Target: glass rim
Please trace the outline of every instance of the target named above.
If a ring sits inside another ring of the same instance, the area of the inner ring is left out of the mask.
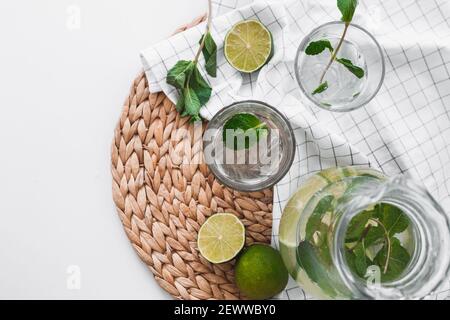
[[[316,106],[327,111],[343,113],[352,111],[362,107],[371,101],[378,93],[384,81],[386,68],[385,63],[385,59],[382,48],[376,39],[371,33],[361,26],[356,24],[350,23],[350,26],[360,30],[370,38],[375,44],[381,57],[382,73],[380,80],[377,87],[371,95],[366,99],[352,108],[332,109],[327,108],[321,105],[312,99],[306,91],[302,84],[300,80],[298,64],[300,56],[302,52],[301,48],[305,46],[305,40],[311,35],[323,28],[330,25],[343,25],[346,23],[342,21],[333,21],[320,25],[315,28],[310,32],[306,35],[305,35],[298,48],[297,51],[294,64],[296,81],[300,88],[302,92],[307,98],[311,102]]]
[[[251,192],[260,191],[272,187],[286,176],[294,161],[296,150],[296,141],[294,132],[289,120],[284,114],[271,105],[265,102],[252,99],[249,100],[237,101],[219,110],[206,125],[205,131],[210,128],[210,124],[227,110],[232,107],[244,104],[257,104],[267,108],[278,115],[287,127],[286,131],[291,139],[292,143],[291,142],[292,151],[289,158],[284,166],[279,165],[280,169],[276,173],[276,174],[265,180],[261,183],[252,185],[245,185],[241,183],[224,178],[218,170],[216,165],[206,163],[209,169],[210,169],[214,176],[220,183],[237,191],[246,192]],[[205,146],[205,140],[203,140],[203,149]]]

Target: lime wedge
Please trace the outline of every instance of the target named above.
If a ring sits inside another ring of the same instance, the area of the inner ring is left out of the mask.
[[[240,251],[243,247],[245,242],[245,229],[242,223],[234,214],[228,213],[217,213],[206,220],[199,230],[197,242],[199,250],[203,257],[213,263],[222,263],[233,259]]]
[[[233,26],[226,36],[224,44],[224,54],[229,64],[239,71],[246,73],[251,73],[258,70],[266,64],[273,57],[273,40],[270,31],[262,24],[256,20],[244,20]]]

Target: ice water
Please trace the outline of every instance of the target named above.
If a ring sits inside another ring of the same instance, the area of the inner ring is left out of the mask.
[[[254,185],[259,184],[277,174],[282,159],[285,146],[285,142],[280,136],[279,128],[275,124],[270,118],[263,115],[255,114],[263,124],[264,122],[268,128],[267,134],[259,138],[258,142],[252,145],[247,149],[235,150],[226,146],[217,149],[214,155],[214,160],[218,171],[227,179],[234,181],[238,181],[250,185]],[[221,131],[215,137],[214,145],[218,146],[222,144],[223,132]]]
[[[222,109],[209,122],[203,136],[203,144],[205,161],[214,176],[223,184],[236,190],[249,192],[263,190],[272,186],[284,177],[293,162],[295,154],[295,137],[288,119],[274,107],[259,101],[249,100],[236,103]],[[226,130],[224,138],[224,126]]]

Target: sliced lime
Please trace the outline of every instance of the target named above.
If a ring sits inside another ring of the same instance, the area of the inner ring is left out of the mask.
[[[273,40],[270,31],[260,22],[256,20],[244,20],[233,26],[226,36],[224,44],[224,53],[227,60],[233,67],[239,71],[246,73],[251,73],[258,70],[266,64],[270,60],[273,55]]]

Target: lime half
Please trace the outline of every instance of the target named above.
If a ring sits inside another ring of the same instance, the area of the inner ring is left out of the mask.
[[[224,53],[227,60],[233,67],[239,71],[246,73],[251,73],[258,70],[266,64],[270,60],[273,55],[273,40],[270,31],[262,24],[256,20],[244,20],[233,26],[226,36],[224,46]]]
[[[231,260],[240,252],[244,245],[245,241],[245,229],[242,223],[234,214],[228,213],[217,213],[206,220],[199,230],[197,242],[199,250],[203,257],[213,263],[222,263]]]

